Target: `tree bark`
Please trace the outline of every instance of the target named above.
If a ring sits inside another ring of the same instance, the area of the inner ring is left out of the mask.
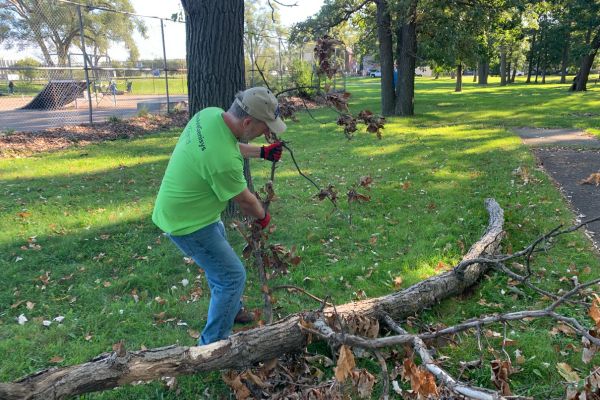
[[[461,92],[462,90],[462,77],[463,73],[462,68],[463,66],[461,62],[460,61],[457,65],[456,70],[456,81],[455,92]]]
[[[416,26],[417,0],[410,0],[408,7],[401,22],[401,34],[399,38],[401,41],[401,49],[398,64],[397,101],[396,99],[396,115],[405,116],[410,116],[414,115],[414,91],[417,42]]]
[[[218,0],[181,0],[186,16],[186,50],[187,50],[189,115],[191,119],[201,109],[212,106],[226,110],[230,107],[237,92],[245,89],[245,71],[243,38],[244,18],[244,4],[243,0],[222,1]],[[230,201],[224,213],[225,218],[230,218],[237,215],[238,211],[234,202]],[[248,160],[244,160],[244,174],[250,188],[252,183]]]
[[[533,69],[534,59],[534,51],[536,43],[537,31],[534,31],[533,34],[532,39],[531,46],[528,59],[528,71],[527,76],[526,83],[530,83]]]
[[[500,76],[501,80],[500,84],[501,86],[505,86],[507,84],[506,79],[507,57],[505,45],[502,45],[500,51]]]
[[[562,84],[566,83],[567,68],[570,49],[570,39],[571,33],[570,29],[567,29],[565,37],[565,39],[563,47],[561,63],[561,78],[560,83]]]
[[[200,347],[171,346],[135,352],[123,351],[103,354],[86,363],[68,367],[47,369],[28,376],[12,383],[0,383],[0,398],[8,400],[18,399],[35,400],[59,399],[90,392],[105,390],[141,381],[148,381],[167,376],[171,377],[204,371],[234,368],[245,368],[259,362],[276,358],[286,353],[301,351],[306,345],[307,335],[300,327],[301,321],[315,319],[316,313],[305,312],[291,315],[271,325],[262,326],[238,333],[224,340]],[[471,264],[461,274],[451,271],[429,278],[401,291],[386,296],[338,306],[335,311],[331,307],[324,309],[323,314],[356,314],[381,319],[385,313],[397,321],[434,305],[443,299],[459,294],[479,280],[489,266],[480,264]],[[464,257],[464,261],[491,255],[498,250],[503,234],[503,211],[493,198],[485,201],[489,216],[489,222],[485,232]]]
[[[385,116],[393,115],[395,110],[395,88],[393,83],[394,65],[392,32],[391,29],[391,19],[387,0],[376,0],[377,12],[377,32],[379,43],[379,50],[381,65],[381,104],[382,114]]]
[[[478,70],[479,80],[478,85],[487,85],[488,81],[489,67],[489,61],[487,58],[483,58],[479,60],[478,65]]]
[[[587,91],[587,83],[590,71],[594,61],[596,55],[600,47],[600,31],[598,31],[595,36],[591,44],[591,49],[588,54],[583,57],[581,63],[580,68],[574,81],[570,89],[572,91]]]
[[[243,0],[222,1],[218,0],[204,0],[200,1],[182,0],[182,5],[186,14],[186,42],[188,73],[189,117],[208,106],[216,106],[227,110],[233,101],[235,93],[245,88],[244,69],[243,37],[244,17],[244,4]]]

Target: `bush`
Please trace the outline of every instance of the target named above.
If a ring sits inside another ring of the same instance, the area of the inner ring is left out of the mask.
[[[291,80],[293,85],[297,87],[308,87],[314,85],[312,77],[313,77],[313,68],[311,63],[306,62],[299,60],[293,61],[290,69],[291,73]],[[311,99],[316,95],[316,89],[310,88],[305,88],[300,90],[299,88],[298,93],[300,97]]]

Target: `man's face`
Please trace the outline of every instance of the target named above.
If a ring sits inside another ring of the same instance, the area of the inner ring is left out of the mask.
[[[270,131],[267,125],[262,121],[257,120],[253,118],[248,118],[244,120],[244,131],[242,139],[249,142],[254,139],[262,135],[269,137],[270,135]]]

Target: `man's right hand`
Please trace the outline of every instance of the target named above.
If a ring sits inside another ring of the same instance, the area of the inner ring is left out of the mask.
[[[261,229],[265,229],[269,224],[271,219],[271,217],[268,211],[265,212],[265,217],[261,219],[257,219],[255,222],[262,227],[261,228]]]

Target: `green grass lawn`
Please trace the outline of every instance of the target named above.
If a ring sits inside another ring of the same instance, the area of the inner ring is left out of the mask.
[[[479,87],[467,82],[462,93],[454,93],[452,79],[417,79],[415,118],[389,118],[381,141],[361,127],[349,142],[335,123],[336,114],[326,109],[312,112],[318,122],[300,112],[300,123],[290,122],[283,139],[288,140],[302,169],[323,187],[333,183],[340,192],[340,210],[333,213],[331,203],[316,200],[314,187],[298,175],[286,153],[274,179],[278,200],[271,205],[272,222],[277,228],[270,240],[296,247],[302,263],[271,283],[300,285],[321,298],[330,295],[338,305],[363,296],[374,297],[395,291],[394,278],[401,276],[404,288],[438,272],[438,266],[458,263],[466,249],[480,237],[489,219],[482,202],[493,196],[505,211],[507,237],[502,248],[516,251],[558,224],[573,224],[574,216],[554,185],[537,167],[529,150],[510,131],[510,127],[576,127],[600,135],[600,89],[592,85],[586,93],[568,93],[566,85],[552,84]],[[0,381],[10,381],[44,368],[80,363],[111,349],[113,344],[123,339],[128,349],[196,343],[187,330],[201,331],[209,302],[207,283],[150,221],[153,202],[179,131],[172,131],[133,140],[122,140],[19,159],[0,159],[0,268],[3,285],[0,291]],[[561,397],[565,393],[555,363],[567,362],[585,376],[592,368],[581,363],[580,342],[577,338],[550,334],[553,321],[514,322],[506,331],[515,344],[506,348],[514,363],[516,349],[525,356],[519,372],[510,377],[512,392],[541,399]],[[421,315],[423,322],[449,325],[483,314],[544,307],[548,302],[527,291],[529,299],[512,298],[505,276],[490,273],[472,293],[446,301]],[[581,231],[561,238],[552,250],[535,257],[533,265],[538,272],[533,282],[553,290],[569,290],[569,282],[561,280],[568,269],[579,271],[580,282],[599,276],[599,260]],[[206,390],[212,398],[229,397],[218,372],[179,379],[180,394],[169,393],[159,382],[83,396],[96,399],[200,398]],[[459,361],[470,361],[481,356],[474,333],[461,335],[454,345],[438,348],[437,356],[448,356],[445,367],[457,376]],[[351,110],[379,110],[379,78],[350,80]],[[502,355],[501,338],[482,338],[484,366],[460,377],[477,385],[491,387],[489,361]],[[344,192],[367,174],[373,181],[369,203],[353,205],[351,226]],[[277,292],[276,312],[281,316],[319,306],[302,295]],[[252,309],[263,305],[256,271],[249,267],[245,304]],[[257,188],[267,180],[271,169],[267,162],[252,161],[252,170]],[[236,249],[241,252],[242,240],[232,230],[229,234]],[[586,310],[572,307],[562,311],[585,318]],[[519,167],[528,171],[528,183],[512,172]],[[65,318],[46,327],[41,322],[60,316]],[[15,321],[21,313],[30,320],[22,326]],[[191,293],[202,294],[193,302]],[[501,325],[490,328],[503,333]]]

